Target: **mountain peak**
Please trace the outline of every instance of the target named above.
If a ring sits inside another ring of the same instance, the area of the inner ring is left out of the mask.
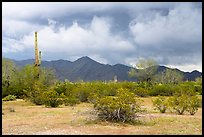
[[[75,61],[73,62],[85,62],[94,61],[95,63],[95,61],[87,56],[82,56],[84,57],[79,58]]]
[[[190,73],[201,73],[199,71],[195,70],[194,70]]]
[[[87,56],[84,56],[78,59],[82,59],[93,60],[91,58]]]

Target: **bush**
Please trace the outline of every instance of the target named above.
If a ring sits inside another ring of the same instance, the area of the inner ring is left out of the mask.
[[[16,96],[14,95],[9,95],[5,97],[1,100],[6,101],[12,101],[16,100]]]
[[[135,119],[137,115],[135,114],[141,111],[141,109],[140,104],[138,100],[136,100],[134,93],[132,93],[124,89],[119,89],[115,97],[113,96],[107,96],[100,98],[95,102],[94,107],[97,111],[98,113],[98,117],[104,120],[115,121],[127,122],[131,122],[135,120]]]
[[[73,106],[80,103],[79,99],[78,99],[74,96],[71,96],[63,98],[63,102],[65,106]]]
[[[44,101],[43,103],[43,99],[40,93],[36,94],[34,94],[36,95],[29,99],[29,100],[36,105],[43,105]]]
[[[42,105],[44,102],[42,96],[43,93],[42,92],[38,90],[33,90],[35,91],[31,91],[29,96],[27,98],[28,100],[36,105]],[[26,92],[28,91],[23,90]]]
[[[44,91],[45,93],[46,88],[41,84],[43,83],[38,82],[37,81],[34,85],[32,90],[23,90],[24,94],[26,97],[23,97],[29,100],[31,102],[37,105],[42,105],[44,103],[43,100],[42,95]]]
[[[195,89],[193,84],[191,83],[193,82],[184,82],[186,83],[182,83],[176,86],[174,95],[179,96],[183,95],[184,94],[190,96],[192,96],[196,95]]]
[[[151,91],[150,89],[150,96],[159,96],[157,95],[164,96],[169,96],[173,95],[174,91],[173,85],[163,84],[157,84],[159,85],[155,85],[152,89]]]
[[[156,109],[160,111],[161,113],[165,113],[168,107],[168,100],[164,97],[163,96],[159,96],[159,97],[152,101],[155,108]]]
[[[103,96],[98,93],[90,93],[89,97],[88,98],[88,102],[92,103],[96,103],[96,101],[100,98],[102,97],[100,96]]]
[[[188,98],[188,104],[187,111],[192,115],[193,115],[197,112],[199,107],[200,107],[201,101],[197,96],[192,96]]]
[[[82,86],[76,87],[73,91],[73,95],[77,97],[80,101],[81,102],[87,102],[88,101],[88,97],[91,91],[90,90],[86,85],[80,85]]]
[[[134,91],[135,95],[142,97],[147,97],[149,95],[149,91],[146,89],[145,88],[137,87]]]
[[[202,85],[194,85],[194,88],[195,92],[196,92],[200,95],[202,95]]]
[[[42,98],[44,103],[46,107],[57,107],[62,104],[63,104],[63,99],[56,91],[52,90],[48,91],[47,91],[43,93]]]
[[[65,93],[65,92],[67,88],[68,83],[66,82],[56,82],[54,89],[58,94],[60,94]]]
[[[188,106],[188,100],[189,96],[185,94],[184,94],[180,96],[174,96],[169,98],[169,103],[171,107],[175,110],[176,110],[176,112],[180,115],[181,115],[187,110]]]

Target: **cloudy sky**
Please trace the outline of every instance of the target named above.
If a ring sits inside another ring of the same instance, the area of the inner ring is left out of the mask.
[[[156,2],[152,3],[148,2],[122,3],[110,2],[107,3],[103,2],[68,2],[64,3],[50,2],[33,2],[22,3],[8,2],[2,2],[2,47],[3,57],[19,60],[29,59],[34,58],[34,32],[38,31],[38,44],[39,48],[42,52],[42,60],[56,60],[61,59],[73,61],[83,56],[87,56],[101,63],[108,64],[115,64],[119,63],[127,65],[131,65],[136,64],[139,59],[143,58],[147,59],[152,58],[156,60],[159,64],[189,72],[196,70],[202,72],[202,3],[168,3]]]

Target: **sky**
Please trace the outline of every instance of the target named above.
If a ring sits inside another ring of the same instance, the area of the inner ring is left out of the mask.
[[[42,60],[58,60],[60,59],[72,61],[84,56],[87,56],[101,63],[114,65],[118,63],[133,66],[141,59],[154,59],[160,65],[164,65],[171,68],[177,68],[183,71],[188,72],[195,70],[202,72],[202,3],[198,2],[137,2],[58,2],[2,2],[2,56],[8,58],[19,60],[34,59],[35,55],[34,50],[34,32],[38,31],[38,47],[42,54]]]

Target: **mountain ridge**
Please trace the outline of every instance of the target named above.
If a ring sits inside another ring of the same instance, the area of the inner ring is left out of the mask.
[[[120,81],[137,81],[137,79],[135,78],[130,78],[127,73],[132,67],[122,64],[108,65],[110,64],[102,64],[86,56],[84,56],[74,61],[62,60],[63,59],[48,61],[42,61],[42,65],[41,66],[53,69],[55,70],[57,78],[60,80],[69,79],[67,80],[72,81],[74,82],[79,80],[88,81],[92,81],[99,80],[106,81],[113,80],[116,75],[119,82]],[[184,80],[195,80],[195,78],[202,76],[202,73],[196,70],[194,70],[191,72],[184,72],[176,68],[176,70],[182,72],[184,75]],[[17,65],[15,66],[21,67],[26,65],[27,64],[34,64],[34,59],[20,60],[16,60],[10,59]],[[157,68],[157,73],[163,71],[169,67],[159,65],[158,70]]]

